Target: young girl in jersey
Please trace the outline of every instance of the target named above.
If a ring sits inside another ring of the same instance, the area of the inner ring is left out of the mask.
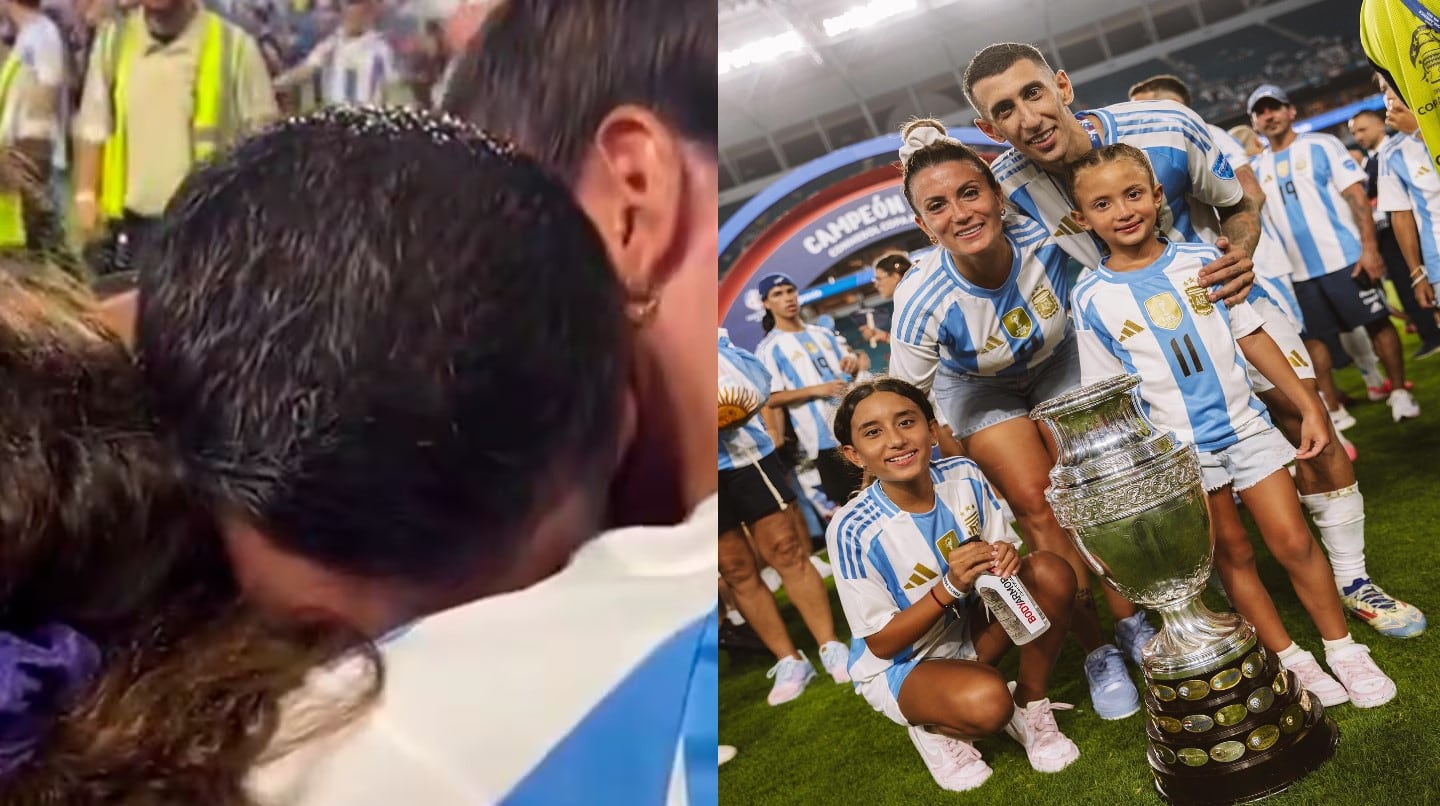
[[[1169,243],[1157,237],[1156,223],[1164,197],[1144,153],[1121,143],[1094,150],[1074,164],[1070,181],[1076,221],[1105,241],[1109,253],[1095,271],[1077,283],[1071,298],[1085,382],[1123,373],[1139,374],[1141,397],[1152,421],[1196,446],[1209,501],[1219,575],[1237,610],[1257,628],[1261,642],[1327,706],[1350,701],[1358,707],[1377,707],[1395,696],[1395,685],[1374,663],[1367,648],[1350,637],[1329,567],[1304,518],[1295,485],[1285,469],[1287,462],[1316,455],[1330,440],[1324,407],[1307,390],[1247,302],[1229,307],[1210,303],[1195,279],[1198,269],[1219,254],[1213,245]],[[1232,496],[1232,487],[1254,517],[1268,548],[1285,570],[1323,640],[1333,678],[1292,641],[1257,573],[1253,552]],[[1303,419],[1298,452],[1274,428],[1245,375],[1247,360],[1301,409]]]
[[[1071,706],[1052,702],[1044,694],[1069,621],[1076,584],[1074,573],[1062,558],[1040,550],[1021,558],[1007,538],[1007,527],[993,492],[973,461],[959,457],[930,462],[938,430],[928,398],[915,386],[891,377],[859,383],[843,398],[833,425],[846,459],[878,479],[835,514],[826,535],[842,606],[857,645],[849,671],[858,691],[872,707],[906,728],[936,782],[944,789],[961,792],[981,785],[991,773],[971,741],[1005,730],[1023,744],[1034,769],[1056,773],[1079,757],[1078,748],[1057,729],[1052,710]],[[986,572],[1008,577],[1017,573],[1051,621],[1051,629],[1020,648],[1018,680],[1009,687],[995,665],[1012,644],[1006,632],[972,592],[976,577]]]

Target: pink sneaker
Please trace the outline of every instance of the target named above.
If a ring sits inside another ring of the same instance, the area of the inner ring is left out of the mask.
[[[1060,732],[1052,711],[1073,709],[1072,705],[1064,703],[1053,703],[1048,698],[1029,703],[1025,708],[1016,707],[1005,731],[1023,746],[1033,768],[1041,773],[1054,773],[1063,769],[1079,757],[1078,747],[1067,737]]]
[[[909,726],[908,733],[935,781],[941,788],[950,791],[962,792],[977,788],[989,778],[992,772],[972,743],[930,732],[919,726]]]
[[[842,684],[852,682],[848,673],[849,651],[845,644],[835,641],[831,641],[820,646],[819,653],[822,665],[831,676],[835,683]]]
[[[1397,690],[1393,681],[1378,668],[1370,656],[1368,647],[1358,644],[1343,647],[1327,654],[1328,665],[1347,691],[1352,704],[1359,708],[1377,707],[1386,703],[1395,697]]]
[[[1320,700],[1321,704],[1327,707],[1333,707],[1349,701],[1350,696],[1346,688],[1324,671],[1311,653],[1306,650],[1286,660],[1281,661],[1283,667],[1294,673],[1300,686],[1308,690]]]
[[[803,652],[799,652],[800,658],[783,658],[767,672],[767,678],[774,678],[775,682],[767,698],[767,702],[773,707],[796,699],[803,691],[806,686],[816,675],[815,669]]]

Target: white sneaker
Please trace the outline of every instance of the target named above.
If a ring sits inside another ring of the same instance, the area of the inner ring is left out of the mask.
[[[1053,703],[1047,698],[1029,703],[1025,708],[1015,707],[1005,732],[1023,746],[1031,764],[1036,771],[1044,773],[1058,772],[1078,758],[1080,754],[1077,746],[1059,731],[1052,711],[1073,709],[1072,705],[1064,703]],[[1010,687],[1013,694],[1015,684],[1011,682]]]
[[[975,789],[984,783],[992,773],[992,769],[985,763],[972,743],[929,732],[922,727],[913,725],[908,728],[909,735],[935,781],[942,789],[959,792]]]
[[[1281,661],[1282,666],[1295,674],[1299,684],[1319,699],[1322,705],[1330,708],[1350,701],[1350,696],[1346,688],[1323,670],[1310,651],[1304,651],[1286,660]]]
[[[718,764],[722,766],[736,756],[738,751],[734,746],[726,745],[719,745],[718,750]]]
[[[761,579],[772,593],[776,592],[782,587],[783,583],[779,573],[772,567],[767,566],[760,571]]]
[[[822,665],[831,676],[835,683],[840,684],[852,682],[848,673],[849,651],[846,645],[837,641],[830,641],[820,646],[819,653]]]
[[[829,579],[832,575],[832,568],[830,564],[823,559],[817,554],[810,555],[810,562],[822,579]]]
[[[1352,427],[1356,424],[1356,420],[1343,405],[1337,409],[1328,411],[1337,432],[1346,430]]]
[[[1412,419],[1420,416],[1420,409],[1412,394],[1408,391],[1402,388],[1394,390],[1389,394],[1388,403],[1392,413],[1392,419],[1397,423],[1405,419]]]
[[[767,672],[767,678],[774,678],[775,682],[767,698],[767,702],[773,707],[796,699],[803,691],[806,686],[816,675],[815,669],[802,651],[799,659],[789,657],[783,658]]]
[[[1370,708],[1385,704],[1395,697],[1397,690],[1394,682],[1379,669],[1371,658],[1368,647],[1358,644],[1341,648],[1327,654],[1327,661],[1332,671],[1348,692],[1351,703],[1359,708]]]

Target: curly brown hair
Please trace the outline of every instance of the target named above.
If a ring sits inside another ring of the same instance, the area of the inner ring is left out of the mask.
[[[188,490],[178,465],[155,436],[140,373],[120,339],[105,327],[85,289],[59,272],[39,265],[0,265],[0,479],[0,630],[24,630],[41,623],[62,622],[86,635],[101,651],[102,665],[94,684],[54,718],[30,761],[0,781],[0,801],[9,804],[246,804],[245,777],[251,768],[302,742],[347,724],[374,700],[381,684],[380,663],[372,645],[342,627],[327,624],[279,625],[268,621],[242,603],[206,504]],[[357,646],[370,671],[363,684],[316,709],[312,721],[296,726],[287,714],[284,746],[275,744],[285,696],[301,687],[308,672]]]

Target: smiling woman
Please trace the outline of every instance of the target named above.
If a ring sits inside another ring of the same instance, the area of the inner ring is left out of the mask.
[[[906,193],[920,226],[940,247],[923,257],[896,293],[890,372],[933,392],[944,415],[969,455],[1011,506],[1020,527],[1031,544],[1067,560],[1077,579],[1088,579],[1088,571],[1043,497],[1053,457],[1038,427],[1026,415],[1037,404],[1079,386],[1078,354],[1066,309],[1071,285],[1066,254],[1033,219],[1009,214],[996,179],[978,154],[949,136],[937,120],[915,120],[904,128],[901,152]],[[1104,641],[1088,586],[1080,586],[1074,623],[1077,638],[1088,655],[1086,668],[1096,712],[1111,720],[1131,715],[1139,708],[1138,692],[1126,674],[1120,650]],[[1110,605],[1122,619],[1117,631],[1137,648],[1151,633],[1141,614],[1116,594]]]

